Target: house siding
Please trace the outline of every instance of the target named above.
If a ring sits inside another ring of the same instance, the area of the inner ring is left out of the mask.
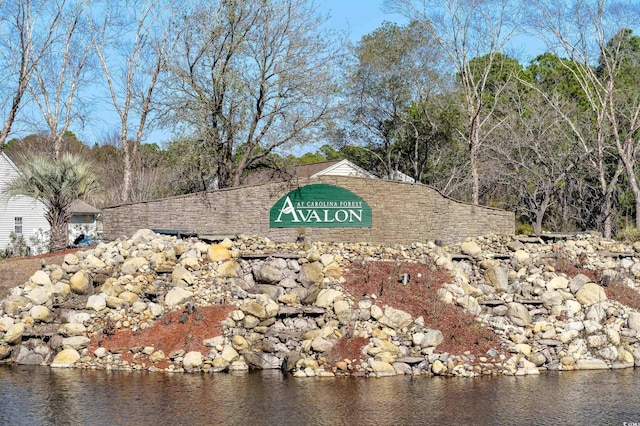
[[[4,195],[0,195],[0,249],[6,248],[10,241],[10,234],[15,230],[15,217],[22,217],[22,224],[23,236],[31,248],[35,251],[37,247],[30,241],[40,232],[45,232],[48,234],[50,227],[45,217],[46,210],[43,204],[30,197],[19,196],[8,198]],[[3,193],[8,182],[18,176],[18,172],[14,165],[4,153],[0,153],[0,193]]]
[[[368,174],[365,170],[360,170],[347,160],[343,160],[343,161],[326,169],[319,172],[314,175],[314,177],[325,176],[336,176],[355,177],[359,177],[372,178],[375,176]]]

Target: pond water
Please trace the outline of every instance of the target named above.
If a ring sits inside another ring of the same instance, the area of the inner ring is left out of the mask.
[[[0,425],[80,424],[87,425],[464,425],[551,425],[640,424],[640,370],[551,372],[536,376],[514,377],[457,378],[397,377],[374,379],[335,378],[297,379],[273,370],[242,375],[220,374],[213,375],[50,369],[46,367],[0,366]]]

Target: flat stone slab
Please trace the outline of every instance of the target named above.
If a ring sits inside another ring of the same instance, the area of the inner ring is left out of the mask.
[[[425,361],[425,357],[404,357],[396,359],[396,362],[399,362],[409,364],[418,364]]]
[[[57,334],[57,331],[61,324],[57,323],[53,323],[55,324],[38,325],[31,327],[27,327],[22,334],[23,338],[30,338],[34,337],[36,338],[51,337]]]
[[[567,239],[575,237],[576,234],[570,233],[543,233],[539,235],[539,238],[543,240],[552,240],[554,241]]]
[[[198,234],[198,238],[206,242],[218,242],[223,241],[226,239],[232,240],[232,241],[237,239],[238,238],[236,234]]]
[[[246,259],[265,259],[270,257],[274,258],[293,259],[299,259],[305,256],[295,253],[289,253],[278,252],[274,253],[242,253],[240,257]]]
[[[68,309],[73,310],[80,311],[85,309],[86,305],[89,295],[74,295],[76,294],[70,296],[67,300],[61,303],[57,304],[53,304],[52,307],[58,309]]]
[[[506,260],[511,258],[511,255],[509,254],[496,253],[490,256],[494,259],[501,260]]]
[[[604,360],[598,359],[579,359],[576,363],[576,368],[582,370],[590,370],[609,369],[610,367]]]
[[[515,238],[517,239],[517,240],[523,243],[542,243],[542,242],[539,237],[520,236]]]
[[[313,306],[298,307],[286,306],[281,306],[278,312],[277,317],[283,317],[299,315],[308,315],[315,316],[322,315],[326,313],[326,309],[324,308]]]
[[[326,309],[321,307],[309,306],[310,307],[305,307],[303,308],[303,312],[308,315],[322,315],[326,313]]]
[[[627,258],[631,257],[635,257],[638,255],[634,252],[612,252],[607,251],[603,252],[598,252],[598,256],[608,257]]]
[[[552,346],[561,346],[562,344],[562,342],[558,340],[554,339],[538,339],[540,340],[535,340],[535,343],[539,344],[537,345]]]
[[[197,237],[198,233],[194,231],[189,230],[169,229],[152,229],[153,232],[157,234],[164,235],[175,236],[178,238],[184,238]]]
[[[281,306],[279,309],[277,316],[285,316],[283,317],[298,315],[303,314],[303,312],[302,308],[287,306]]]
[[[494,306],[504,305],[507,303],[504,301],[499,299],[495,299],[493,300],[489,300],[479,301],[478,304],[480,305],[493,307]]]
[[[467,260],[472,259],[471,256],[465,254],[459,253],[455,253],[451,254],[451,259],[455,261],[458,260]]]

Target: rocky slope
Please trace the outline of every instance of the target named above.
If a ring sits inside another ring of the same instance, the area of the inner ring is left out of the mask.
[[[297,377],[347,375],[426,374],[468,376],[487,374],[532,375],[546,369],[566,370],[632,367],[640,362],[640,312],[606,295],[615,286],[631,292],[630,302],[637,293],[635,277],[640,273],[640,246],[633,247],[585,235],[550,243],[533,238],[498,236],[480,238],[455,246],[439,247],[434,244],[386,247],[364,244],[275,244],[259,238],[244,236],[215,245],[194,239],[182,240],[140,229],[130,240],[124,238],[81,252],[66,255],[62,265],[49,265],[13,290],[0,309],[0,360],[22,364],[45,364],[57,367],[216,372],[283,368]],[[483,355],[442,353],[438,348],[444,336],[437,328],[427,328],[423,317],[414,318],[400,307],[377,304],[375,294],[350,295],[344,286],[343,270],[354,262],[392,259],[405,262],[431,262],[451,272],[452,280],[437,292],[442,301],[458,305],[474,315],[480,326],[490,328],[499,338],[499,344]],[[349,357],[334,359],[337,348],[351,345],[357,349]],[[567,265],[584,274],[568,275]]]

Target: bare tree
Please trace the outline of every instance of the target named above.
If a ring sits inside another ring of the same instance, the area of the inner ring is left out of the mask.
[[[337,117],[340,106],[336,100],[337,82],[336,65],[344,51],[328,31],[323,31],[324,18],[319,17],[310,2],[302,0],[263,1],[253,0],[235,2],[216,0],[197,5],[185,16],[184,31],[171,63],[172,80],[165,98],[173,100],[166,117],[177,127],[185,129],[185,137],[207,144],[216,162],[216,175],[219,188],[239,185],[242,173],[278,148],[313,141],[324,124]]]
[[[2,151],[5,142],[11,131],[21,106],[35,67],[49,49],[52,43],[58,35],[57,30],[61,21],[65,4],[64,0],[12,0],[0,2],[0,62],[2,81],[2,106],[4,115],[4,120],[0,133],[0,151]]]
[[[579,151],[573,142],[574,138],[565,121],[556,110],[548,107],[548,102],[538,91],[524,90],[522,86],[513,84],[509,99],[502,107],[506,109],[502,128],[495,133],[496,139],[488,144],[487,155],[494,160],[494,176],[495,182],[508,189],[510,196],[505,198],[514,200],[512,206],[520,215],[532,219],[534,232],[539,235],[542,231],[543,221],[549,208],[558,201],[558,194],[573,176],[573,172],[580,161]],[[562,109],[566,111],[577,107],[564,101]]]
[[[61,5],[62,15],[53,39],[48,49],[44,51],[39,61],[33,66],[33,78],[29,85],[29,92],[37,105],[46,124],[54,158],[59,159],[63,145],[63,138],[72,123],[83,118],[87,106],[77,104],[79,91],[90,81],[90,70],[91,46],[88,28],[83,18],[83,7],[80,1]]]
[[[562,62],[581,87],[592,114],[589,126],[584,126],[565,115],[566,120],[570,123],[580,145],[589,160],[597,170],[602,202],[603,233],[608,239],[612,233],[613,196],[621,174],[625,172],[634,197],[636,208],[636,226],[640,228],[640,185],[634,171],[640,145],[636,134],[640,127],[640,99],[637,90],[632,98],[628,96],[629,87],[621,88],[617,77],[627,58],[619,52],[625,37],[615,37],[624,29],[636,26],[639,9],[636,5],[609,4],[603,0],[579,0],[569,3],[538,0],[532,3],[535,9],[530,22],[544,40],[549,48],[560,56],[565,56],[569,59]],[[611,159],[612,150],[618,159]],[[621,96],[625,98],[624,102],[619,101]]]
[[[486,97],[485,92],[491,79],[491,72],[503,57],[500,53],[504,50],[506,45],[516,33],[521,15],[522,2],[515,0],[385,0],[384,4],[388,10],[401,13],[409,18],[423,23],[431,32],[433,37],[445,51],[457,75],[464,97],[464,105],[467,117],[466,136],[469,147],[469,163],[472,185],[472,203],[479,204],[480,183],[479,166],[480,151],[484,142],[490,135],[494,128],[490,123],[498,96]],[[485,57],[481,67],[472,66],[471,59]],[[500,92],[500,87],[493,87],[494,92]]]
[[[436,115],[441,108],[435,107],[440,95],[448,90],[445,74],[442,70],[443,54],[423,24],[415,22],[402,26],[386,22],[379,28],[363,37],[354,50],[355,63],[350,69],[348,81],[348,93],[353,105],[353,122],[364,131],[351,133],[365,138],[366,145],[376,149],[370,151],[380,160],[387,178],[392,179],[397,173],[401,162],[409,162],[414,179],[419,181],[426,167],[430,134],[438,127]]]
[[[121,196],[121,201],[131,200],[135,165],[139,146],[144,140],[148,122],[153,112],[153,103],[159,79],[176,41],[177,33],[174,23],[183,2],[176,0],[134,0],[116,1],[106,0],[102,2],[91,2],[86,8],[93,34],[93,46],[102,70],[108,91],[108,97],[116,112],[120,122],[120,143],[123,153],[123,178]]]

